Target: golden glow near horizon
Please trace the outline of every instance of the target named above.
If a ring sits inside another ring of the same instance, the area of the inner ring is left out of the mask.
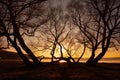
[[[64,60],[60,60],[59,63],[66,63],[66,61]]]
[[[102,63],[106,63],[104,62],[109,63],[120,63],[120,53],[119,55],[120,51],[120,50],[118,51],[117,51],[114,49],[109,49],[105,55],[99,62]],[[41,52],[42,51],[34,52],[34,53],[36,57],[44,56],[44,59],[40,62],[51,62],[51,59],[50,50],[45,50],[47,51]],[[86,53],[85,53],[80,61],[81,62],[86,62],[90,56],[91,53],[90,52],[92,51],[88,50],[87,49]],[[79,58],[81,54],[79,53],[80,51],[79,49],[78,54],[77,52],[74,56],[73,54],[73,57],[76,61],[78,57]],[[12,49],[6,49],[8,50],[4,49],[7,51],[14,52],[13,54],[17,54],[16,53],[15,49],[11,48]],[[65,63],[67,62],[64,60],[60,60],[59,62],[60,64]],[[56,52],[55,56],[58,57],[60,57],[60,54]]]
[[[118,50],[118,51],[113,48],[110,48],[106,53],[104,56],[104,58],[120,58],[120,50]],[[51,57],[50,52],[50,50],[45,50],[47,51],[42,52],[44,51],[37,51],[33,53],[38,57],[38,56],[42,56],[42,55],[46,57]],[[83,56],[83,58],[89,58],[91,54],[91,51],[89,50],[87,50]],[[80,53],[81,50],[80,50],[73,55],[74,58],[78,58],[81,54]],[[15,52],[16,52],[14,48],[9,48],[11,49],[5,49],[6,51]],[[58,53],[57,51],[55,54],[56,57],[59,57],[60,55],[59,51]],[[66,55],[66,52],[63,48],[63,52],[65,53],[62,53]]]

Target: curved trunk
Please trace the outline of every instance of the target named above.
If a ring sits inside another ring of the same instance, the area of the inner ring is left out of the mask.
[[[27,47],[23,39],[19,34],[17,37],[20,44],[23,50],[28,54],[35,64],[39,64],[40,62],[30,49]]]
[[[86,48],[85,43],[84,45],[84,49],[81,55],[78,59],[77,62],[78,63],[83,56],[85,52]]]
[[[105,54],[106,53],[108,49],[110,44],[110,40],[112,35],[112,31],[110,31],[108,37],[107,36],[107,41],[106,45],[104,44],[102,44],[103,48],[102,47],[102,52],[93,60],[93,64],[96,65],[100,59],[102,59]]]
[[[63,57],[63,53],[61,44],[57,41],[58,46],[59,44],[60,50],[61,57]]]
[[[54,59],[55,58],[54,53],[55,55],[56,43],[55,41],[53,44],[53,46],[51,52],[50,51],[51,57],[51,62],[54,62],[53,58]]]
[[[14,19],[12,17],[12,24],[14,28],[14,35],[18,40],[18,41],[20,44],[23,50],[28,54],[35,64],[41,63],[40,62],[30,49],[28,48],[23,39],[19,31],[19,29]]]
[[[105,48],[104,47],[101,53],[94,59],[92,63],[95,65],[97,64],[99,60],[103,58],[103,57],[107,51],[110,43],[109,42]]]
[[[13,46],[17,52],[18,54],[26,65],[30,65],[31,63],[28,59],[23,53],[17,44],[15,44],[15,42],[11,40],[9,36],[7,36],[8,39]]]
[[[95,65],[97,64],[100,59],[102,59],[106,52],[107,51],[104,51],[98,55],[93,61],[92,63]]]
[[[15,28],[14,31],[15,29],[14,33],[16,37],[17,38],[19,43],[20,43],[20,45],[24,51],[28,54],[35,64],[36,64],[40,63],[38,59],[37,58],[33,53],[26,45],[22,37],[19,32],[19,29],[15,26],[13,27]]]
[[[92,51],[91,57],[88,59],[86,63],[88,64],[86,65],[92,65],[92,61],[94,60],[95,55],[95,51]]]
[[[36,64],[40,63],[38,59],[37,60],[37,56],[36,58],[32,51],[28,48],[23,39],[19,31],[19,27],[16,22],[15,18],[12,11],[11,6],[9,7],[8,5],[8,9],[10,13],[10,16],[13,27],[14,35],[18,40],[18,41],[20,44],[23,50],[28,54],[35,64]]]
[[[2,20],[0,18],[0,23],[4,30],[5,34],[5,35],[7,38],[7,40],[9,40],[13,47],[14,47],[18,54],[24,62],[26,65],[32,64],[31,63],[28,59],[23,53],[19,47],[16,43],[16,42],[13,41],[10,37],[7,32],[6,27]]]

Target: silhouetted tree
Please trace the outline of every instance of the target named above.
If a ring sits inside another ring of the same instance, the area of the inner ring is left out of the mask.
[[[74,23],[79,29],[82,35],[84,35],[85,41],[85,45],[86,43],[87,48],[91,49],[91,55],[87,62],[87,64],[96,64],[105,54],[110,47],[116,47],[116,43],[117,45],[119,41],[120,29],[120,8],[119,0],[98,0],[93,0],[80,2],[79,0],[76,0],[75,4],[73,3],[72,3],[73,5],[70,11],[72,12],[71,16]],[[95,54],[98,54],[96,58],[95,55]],[[97,52],[99,49],[99,55]]]
[[[78,63],[84,54],[85,54],[86,48],[90,48],[90,49],[95,47],[95,45],[90,45],[93,44],[94,44],[92,37],[93,37],[90,32],[91,32],[93,31],[88,28],[87,27],[86,25],[90,23],[91,20],[89,16],[88,18],[88,15],[86,11],[87,7],[86,9],[86,2],[84,1],[75,0],[74,3],[72,0],[68,6],[68,10],[70,13],[70,15],[74,25],[73,24],[74,28],[76,25],[80,31],[78,31],[77,40],[79,44],[83,47],[83,50],[79,52],[79,53],[83,52],[82,53],[78,59],[77,61]],[[94,54],[94,49],[93,52]],[[94,36],[94,33],[93,34]]]
[[[33,5],[38,4],[42,2],[47,0],[34,0],[26,1],[28,0],[23,1],[11,0],[3,0],[5,1],[0,0],[0,10],[1,8],[0,17],[0,35],[8,37],[7,38],[7,39],[12,45],[18,53],[21,58],[22,58],[25,63],[26,64],[30,64],[30,62],[27,58],[23,53],[21,49],[22,49],[28,54],[35,64],[38,64],[39,62],[39,61],[35,56],[31,50],[26,46],[28,45],[26,45],[21,33],[21,31],[22,33],[21,28],[25,28],[26,26],[25,27],[21,27],[21,25],[25,24],[24,23],[34,17],[30,15],[32,14],[30,13],[29,12],[30,9]],[[27,20],[26,18],[27,16]],[[33,27],[32,25],[31,27]]]
[[[102,49],[99,55],[93,60],[93,64],[95,64],[104,56],[107,51],[109,47],[115,47],[119,44],[117,43],[116,45],[116,41],[119,42],[120,28],[120,0],[98,0],[100,1],[96,0],[92,0],[94,1],[91,0],[91,3],[93,8],[95,9],[96,13],[98,13],[98,17],[102,20],[99,21],[99,23],[97,19],[96,22],[98,22],[99,25],[102,25],[100,26],[104,29],[101,31],[101,38],[102,36],[101,45],[101,49]]]
[[[48,17],[48,22],[44,25],[44,29],[43,27],[40,32],[42,31],[44,34],[44,38],[46,35],[46,40],[48,44],[50,44],[48,49],[50,50],[51,60],[51,62],[57,61],[57,62],[61,60],[67,60],[65,61],[69,62],[69,59],[63,55],[66,53],[63,53],[63,48],[64,50],[63,45],[64,45],[63,43],[68,36],[71,30],[70,29],[68,26],[69,26],[68,23],[69,20],[68,19],[69,17],[63,12],[61,7],[60,6],[58,7],[51,7],[49,8]],[[60,55],[59,57],[54,55],[57,55],[55,54]]]

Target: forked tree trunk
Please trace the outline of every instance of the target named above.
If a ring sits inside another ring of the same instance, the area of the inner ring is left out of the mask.
[[[103,57],[107,51],[109,47],[110,43],[110,36],[107,40],[107,44],[105,48],[103,48],[101,53],[94,59],[92,63],[95,65],[97,64],[99,60],[103,58]]]
[[[97,64],[100,59],[102,59],[106,52],[107,51],[105,51],[101,53],[93,60],[92,64],[95,65]]]
[[[30,65],[31,63],[29,60],[23,53],[17,44],[16,44],[8,37],[7,36],[8,39],[11,43],[17,52],[18,54],[26,65]]]
[[[20,44],[23,50],[28,54],[35,64],[39,64],[40,62],[30,49],[28,48],[23,39],[19,31],[19,29],[14,18],[12,17],[11,17],[12,21],[12,24],[14,28],[14,35],[18,40],[18,41]],[[12,16],[12,14],[10,15]]]
[[[16,42],[13,41],[10,37],[7,32],[6,27],[2,20],[0,18],[0,24],[3,28],[6,35],[5,35],[10,42],[17,52],[18,54],[26,65],[32,64],[31,63],[28,59],[23,53],[19,47],[16,43]]]
[[[102,59],[105,54],[107,51],[109,47],[110,43],[111,36],[112,34],[112,32],[113,31],[109,32],[109,34],[106,41],[107,41],[105,46],[105,44],[103,44],[101,45],[105,47],[102,48],[102,52],[93,60],[93,64],[96,65],[100,59]]]

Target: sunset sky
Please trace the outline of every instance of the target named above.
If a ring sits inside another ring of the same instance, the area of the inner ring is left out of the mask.
[[[29,37],[25,36],[24,38],[26,43],[35,54],[36,56],[43,55],[47,57],[51,57],[50,52],[50,50],[39,51],[35,48],[39,48],[37,49],[42,49],[40,46],[40,48],[39,47],[39,45],[42,46],[42,45],[46,44],[50,44],[51,43],[47,43],[42,39],[41,38],[41,43],[36,41],[39,41],[34,37]],[[55,7],[62,6],[63,11],[67,10],[66,9],[67,4],[71,1],[69,0],[50,0],[49,3],[50,8],[51,7]],[[115,57],[120,58],[120,50],[118,46],[118,51],[114,48],[110,48],[105,55],[104,58],[117,58]],[[80,54],[82,51],[83,47],[80,47],[78,51],[77,50],[74,56],[75,58],[76,56],[76,58],[80,56]],[[86,50],[86,52],[83,57],[84,58],[89,58],[91,54],[91,51],[90,50]],[[75,33],[79,32],[77,28],[74,28],[73,33],[77,34]],[[15,51],[12,47],[11,49],[7,49],[7,51],[15,52]],[[43,34],[44,33],[37,33],[36,31],[36,36]],[[66,42],[62,43],[66,46],[69,46],[67,44],[69,43]],[[60,53],[56,52],[56,56],[59,56]],[[74,44],[74,49],[77,45],[78,47],[78,44]],[[6,45],[6,43],[3,44],[4,43],[0,43],[3,45],[2,46]],[[0,42],[3,42],[7,39],[4,39]],[[31,46],[33,43],[35,47]],[[64,48],[63,50],[63,51],[65,55]],[[99,49],[98,52],[99,54]],[[44,37],[45,39],[45,36]]]
[[[41,80],[39,79],[46,80],[83,80],[81,79],[90,80],[120,80],[120,0],[0,0],[0,80],[29,80]]]

